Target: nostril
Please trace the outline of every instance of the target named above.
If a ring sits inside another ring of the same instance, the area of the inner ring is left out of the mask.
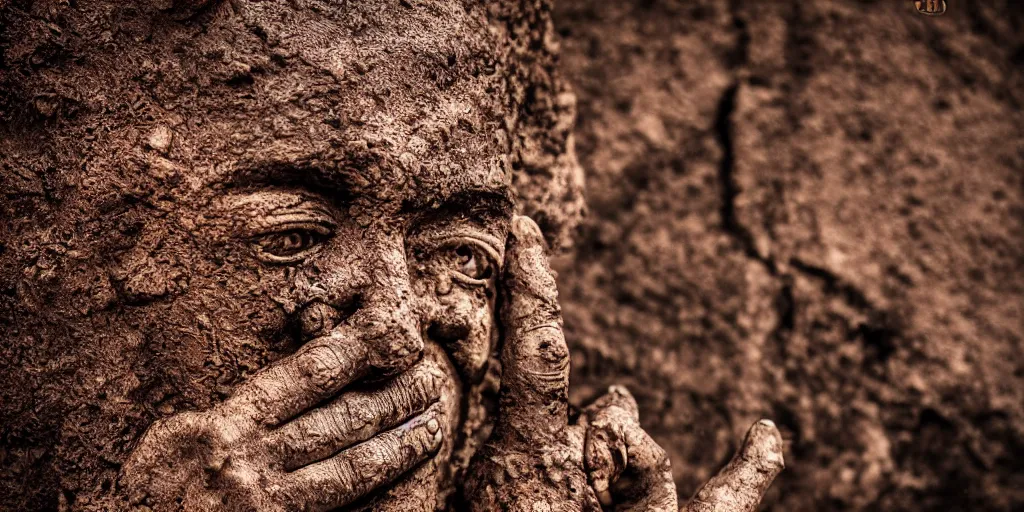
[[[318,336],[330,330],[332,325],[336,324],[338,313],[336,309],[329,305],[322,302],[315,302],[308,305],[300,312],[298,320],[301,337],[304,340]]]
[[[428,338],[440,344],[449,344],[458,342],[467,339],[470,334],[469,326],[462,323],[447,323],[443,322],[435,322],[430,325],[427,330],[427,334]]]
[[[298,325],[302,342],[318,337],[326,335],[338,325],[353,315],[361,306],[361,296],[356,294],[340,302],[331,304],[318,300],[307,304],[298,314]]]

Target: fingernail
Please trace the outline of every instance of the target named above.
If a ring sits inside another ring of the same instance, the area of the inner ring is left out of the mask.
[[[428,432],[433,435],[430,441],[432,450],[435,450],[439,447],[444,436],[444,434],[440,427],[439,420],[433,419],[428,422],[427,427]]]
[[[779,470],[784,467],[783,446],[781,435],[773,421],[766,419],[762,419],[755,423],[748,432],[742,448],[744,458],[751,460],[770,468]]]

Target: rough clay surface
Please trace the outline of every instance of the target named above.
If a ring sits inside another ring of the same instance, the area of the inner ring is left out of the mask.
[[[370,505],[391,510],[431,509],[445,505],[480,438],[487,434],[487,405],[494,394],[495,282],[513,205],[537,219],[553,245],[565,245],[582,207],[581,178],[570,139],[574,104],[553,74],[554,48],[547,2],[418,0],[265,2],[247,1],[21,1],[0,3],[0,346],[4,371],[0,381],[0,508],[106,510],[132,503],[173,510],[175,497],[194,510],[222,498],[225,509],[330,507],[352,503],[379,481],[432,456]],[[314,462],[379,430],[392,429],[355,460],[333,457],[339,472]],[[425,369],[410,387],[391,394],[379,379],[404,371],[426,349]],[[337,410],[357,410],[333,425],[307,409],[328,399]]]
[[[911,1],[821,1],[779,2],[563,0],[554,19],[562,40],[562,66],[578,97],[577,150],[586,172],[588,216],[574,253],[557,264],[573,364],[572,395],[580,403],[614,383],[626,384],[639,402],[642,424],[669,451],[681,496],[687,496],[728,458],[743,429],[759,417],[773,418],[783,432],[787,467],[770,491],[763,510],[1017,510],[1024,507],[1024,358],[1024,155],[1022,151],[1022,14],[1015,2],[950,1],[947,15],[933,19],[914,13]]]
[[[671,457],[680,496],[688,496],[730,458],[748,425],[766,415],[786,433],[789,468],[770,493],[768,507],[783,509],[1010,509],[1020,506],[1021,396],[1021,219],[1020,18],[1003,3],[965,2],[941,19],[926,19],[895,3],[869,2],[562,2],[557,21],[564,38],[562,63],[581,101],[577,137],[589,180],[590,217],[559,269],[567,334],[573,347],[573,400],[582,406],[612,383],[626,383],[639,401],[640,419]],[[356,11],[299,34],[278,34],[275,12],[240,18],[199,1],[88,2],[0,0],[4,76],[0,77],[0,215],[0,355],[13,371],[2,376],[2,500],[18,494],[23,508],[88,507],[88,498],[108,492],[129,451],[150,421],[221,400],[246,376],[290,347],[240,344],[230,358],[187,348],[237,341],[243,333],[279,343],[290,328],[323,327],[324,316],[305,322],[301,286],[271,298],[268,289],[225,290],[219,272],[254,271],[233,258],[224,270],[198,257],[224,249],[198,235],[216,234],[186,223],[154,233],[152,227],[205,202],[203,179],[219,173],[218,158],[319,163],[357,152],[356,168],[409,170],[349,177],[382,184],[383,202],[395,199],[405,175],[443,199],[471,177],[485,183],[511,181],[554,244],[566,247],[581,206],[571,135],[573,96],[550,74],[556,45],[539,2],[485,12],[430,1],[362,2]],[[279,306],[220,339],[225,320],[264,310],[269,299]],[[151,325],[170,320],[193,343],[179,348]],[[359,40],[363,53],[329,47],[334,30]],[[165,371],[169,362],[192,367],[194,382]],[[361,212],[359,203],[347,212],[365,228],[374,223]],[[397,37],[414,19],[422,39]],[[226,293],[250,293],[248,303],[223,302]],[[182,161],[209,165],[200,173],[183,172]],[[294,2],[299,12],[317,12],[316,2]],[[331,97],[339,82],[358,94]],[[382,104],[397,116],[373,117]],[[371,269],[386,273],[396,259]]]

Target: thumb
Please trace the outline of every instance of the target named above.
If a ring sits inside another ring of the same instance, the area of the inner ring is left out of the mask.
[[[741,448],[727,466],[699,490],[681,512],[751,512],[755,511],[768,488],[784,467],[781,436],[775,424],[769,420],[763,419],[753,425],[748,432]]]

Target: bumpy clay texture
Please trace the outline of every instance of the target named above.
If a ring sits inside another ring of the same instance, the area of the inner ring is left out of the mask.
[[[613,383],[626,384],[639,402],[641,423],[670,454],[680,495],[687,495],[726,459],[743,429],[760,416],[775,419],[786,441],[787,468],[769,492],[765,507],[774,510],[1018,510],[1024,508],[1024,360],[1024,181],[1021,5],[1011,1],[949,0],[944,16],[921,16],[910,1],[644,1],[562,0],[556,7],[555,26],[562,39],[562,69],[578,95],[577,152],[586,171],[588,215],[574,253],[557,264],[568,340],[573,349],[573,400],[581,404]]]
[[[7,510],[518,510],[679,510],[670,456],[641,426],[643,412],[627,388],[611,387],[582,409],[569,406],[570,357],[548,248],[567,249],[583,212],[582,177],[572,138],[575,99],[559,76],[550,4],[542,1],[378,0],[357,1],[155,0],[142,2],[25,0],[0,3],[0,328],[0,508]],[[733,459],[684,506],[686,511],[753,511],[783,465],[783,440],[771,420],[754,421]]]

